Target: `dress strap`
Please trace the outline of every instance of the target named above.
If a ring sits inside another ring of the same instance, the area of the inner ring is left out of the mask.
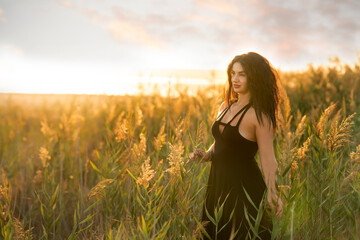
[[[229,124],[242,112],[243,112],[244,109],[248,107],[249,104],[246,105],[239,110],[235,115],[227,124]]]
[[[240,118],[236,126],[236,128],[238,128],[240,124],[240,123],[242,120],[245,114],[251,106],[252,105],[248,104],[244,107],[246,107],[245,111],[243,111],[243,113]]]
[[[241,112],[246,108],[248,104],[246,105],[240,109],[230,121],[226,123],[223,124],[227,125],[230,124]],[[223,117],[225,114],[222,116]]]
[[[220,115],[220,117],[215,120],[217,121],[221,121],[221,120],[228,110],[229,108],[230,107],[226,107],[222,112]]]

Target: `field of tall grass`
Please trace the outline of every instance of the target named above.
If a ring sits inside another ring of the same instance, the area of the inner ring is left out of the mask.
[[[188,94],[189,87],[171,84],[168,96],[162,96],[155,91],[150,95],[125,96],[29,95],[1,94],[0,106],[0,239],[194,239],[201,230],[200,217],[211,163],[187,163],[189,153],[198,147],[207,149],[213,142],[210,129],[222,99],[224,86],[210,85],[199,89],[195,96]],[[273,239],[360,239],[360,62],[350,66],[336,62],[326,67],[309,67],[306,71],[281,73],[281,104],[278,118],[279,126],[275,136],[274,147],[279,167],[278,184],[284,210],[281,220],[273,217],[274,226]]]

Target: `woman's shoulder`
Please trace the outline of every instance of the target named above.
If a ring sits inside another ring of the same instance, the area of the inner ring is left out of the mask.
[[[248,119],[255,124],[257,121],[256,113],[254,107],[252,106],[250,106],[249,109],[248,109],[246,114]]]
[[[219,112],[221,112],[226,108],[226,104],[224,100],[220,105],[219,110]]]
[[[229,102],[224,101],[220,104],[219,111],[220,112],[224,110],[224,109],[228,108],[233,104],[237,101],[236,100],[232,100]]]
[[[248,109],[247,113],[248,115],[248,119],[257,127],[265,127],[263,126],[269,127],[269,125],[272,125],[271,120],[267,115],[261,112],[257,114],[253,106],[252,106]]]

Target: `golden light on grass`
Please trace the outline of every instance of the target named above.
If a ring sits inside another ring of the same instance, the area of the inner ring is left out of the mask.
[[[324,140],[324,132],[325,124],[334,111],[336,106],[335,102],[334,104],[332,104],[328,107],[325,110],[321,116],[319,121],[318,122],[316,126],[317,132],[318,136],[319,134],[320,139]]]
[[[138,105],[136,108],[136,110],[135,121],[137,126],[141,126],[143,119],[143,115],[142,111]]]
[[[166,140],[166,133],[164,133],[165,127],[165,121],[163,121],[163,124],[162,124],[160,129],[157,135],[154,139],[154,146],[157,151],[159,151],[165,142]]]
[[[297,160],[294,160],[292,164],[291,165],[289,177],[291,179],[293,179],[298,168]]]
[[[122,142],[120,141],[124,139],[125,139],[128,133],[128,120],[126,118],[122,119],[122,116],[117,117],[116,126],[114,130],[115,138],[118,143]]]
[[[197,147],[206,148],[212,143],[211,126],[222,100],[223,88],[217,85],[207,85],[198,89],[196,96],[189,93],[186,89],[172,83],[167,87],[171,94],[159,94],[131,96],[47,95],[0,95],[0,162],[2,177],[0,184],[0,237],[15,233],[28,239],[50,238],[55,239],[124,239],[169,239],[179,236],[190,240],[198,233],[207,178],[212,163],[199,163],[184,164],[184,158]],[[278,120],[279,127],[274,135],[274,149],[279,168],[278,183],[284,210],[283,217],[275,222],[278,226],[275,238],[290,240],[290,224],[293,236],[300,239],[348,239],[360,237],[356,232],[360,221],[352,214],[359,211],[359,190],[358,186],[360,169],[359,120],[353,113],[359,110],[360,93],[345,86],[353,86],[360,73],[358,68],[352,68],[345,73],[339,72],[328,77],[323,69],[313,69],[301,74],[294,73],[293,78],[302,82],[292,87],[283,84]],[[352,91],[352,101],[347,100]]]
[[[43,172],[39,169],[38,171],[37,169],[35,176],[33,178],[32,182],[35,184],[39,184],[43,182]]]
[[[307,140],[303,143],[302,147],[299,148],[297,152],[297,157],[299,160],[300,161],[304,160],[306,158],[306,154],[309,150],[309,147],[311,142],[312,136],[308,137]]]
[[[297,127],[296,131],[295,132],[295,138],[301,137],[303,135],[305,128],[305,122],[307,118],[306,115],[304,115],[301,120]]]
[[[152,169],[151,168],[150,161],[150,157],[148,157],[141,166],[141,171],[140,175],[137,180],[136,183],[142,186],[146,189],[148,188],[149,184],[149,183],[154,176],[156,172]]]
[[[134,143],[132,149],[133,158],[134,158],[138,161],[143,158],[146,152],[147,146],[146,142],[146,138],[144,134],[142,133],[141,132],[139,136],[140,140],[138,143]]]
[[[165,171],[168,172],[174,177],[178,177],[180,173],[181,169],[181,167],[183,164],[183,160],[182,155],[184,151],[184,147],[182,144],[182,142],[179,142],[175,144],[169,144],[170,152],[168,159],[170,167]]]
[[[50,156],[48,151],[45,147],[41,147],[39,151],[39,157],[42,163],[42,166],[43,168],[47,168],[49,166],[49,162],[48,160],[52,159],[51,158],[51,156]]]
[[[344,146],[344,143],[350,142],[351,133],[353,125],[352,120],[354,117],[356,113],[352,114],[346,118],[339,124],[337,119],[335,119],[331,125],[331,128],[330,133],[328,136],[328,147],[330,151],[332,151]]]
[[[87,196],[88,199],[91,199],[97,197],[104,198],[104,192],[107,187],[115,181],[114,179],[105,179],[96,184],[89,192]]]
[[[355,164],[360,164],[360,145],[357,146],[355,151],[350,153],[350,157],[352,162]]]

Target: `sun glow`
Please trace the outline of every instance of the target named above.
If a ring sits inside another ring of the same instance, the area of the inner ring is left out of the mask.
[[[211,77],[210,71],[194,70],[158,69],[145,68],[147,69],[123,69],[115,64],[95,63],[62,62],[54,61],[39,61],[29,60],[22,56],[12,56],[1,59],[0,84],[0,92],[27,93],[44,93],[67,94],[103,94],[112,95],[137,94],[140,90],[149,92],[156,83],[159,91],[163,94],[165,94],[169,85],[178,83],[192,85],[201,85],[208,84]],[[151,66],[158,66],[163,60],[165,65],[166,61],[158,55],[158,61]],[[173,66],[171,63],[165,66]]]

